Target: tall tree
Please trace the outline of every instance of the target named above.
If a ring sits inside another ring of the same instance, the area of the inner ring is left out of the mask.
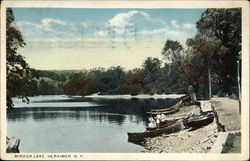
[[[153,94],[157,93],[157,81],[159,77],[161,68],[161,60],[157,59],[159,58],[148,57],[145,61],[142,66],[143,68],[144,78],[146,85],[145,84],[146,91],[144,92],[148,93]]]
[[[198,32],[209,37],[215,37],[221,42],[224,47],[228,49],[225,55],[220,58],[220,63],[216,64],[219,66],[217,72],[222,80],[222,84],[226,93],[231,93],[232,87],[237,85],[237,62],[241,48],[241,36],[242,38],[241,31],[242,30],[241,23],[241,8],[235,8],[233,9],[207,9],[202,15],[200,20],[196,24]]]
[[[26,45],[24,41],[21,33],[17,28],[15,24],[15,20],[12,9],[11,8],[7,8],[6,15],[7,19],[6,20],[6,53],[7,85],[7,105],[8,109],[13,107],[12,98],[17,96],[22,98],[24,102],[25,101],[28,101],[28,97],[27,99],[28,92],[32,86],[32,76],[30,70],[30,69],[23,56],[19,54],[17,50],[19,47],[23,47]]]
[[[132,95],[137,95],[143,93],[144,91],[145,82],[143,70],[139,68],[135,68],[137,69],[130,70],[126,75],[123,86],[122,88],[124,93],[128,93]]]
[[[208,98],[209,98],[209,80],[211,72],[215,73],[215,71],[219,70],[218,68],[218,64],[220,64],[220,59],[224,56],[227,49],[222,45],[221,41],[213,37],[208,37],[207,35],[197,34],[194,38],[190,39],[188,39],[186,43],[188,47],[189,48],[185,51],[189,54],[189,58],[184,61],[183,65],[190,78],[199,85],[203,85],[203,91],[202,95]]]
[[[64,83],[62,87],[65,94],[72,95],[79,95],[83,96],[91,94],[93,94],[95,90],[93,81],[90,79],[87,72],[82,72],[74,74],[73,74],[70,79],[66,82]]]
[[[189,84],[190,85],[192,85],[197,92],[198,89],[198,85],[197,83],[190,74],[185,67],[185,64],[187,64],[188,57],[190,57],[190,55],[186,53],[183,47],[178,41],[168,40],[167,40],[162,50],[162,54],[165,58],[166,59],[168,64],[171,64],[171,66],[175,67],[177,71],[185,77]]]

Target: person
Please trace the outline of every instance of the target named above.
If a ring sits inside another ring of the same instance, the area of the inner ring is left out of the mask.
[[[166,115],[162,114],[161,115],[161,121],[165,121],[167,119]]]
[[[156,122],[152,116],[151,118],[150,116],[149,121],[148,127],[151,128],[155,128],[156,126]]]
[[[156,126],[159,127],[160,121],[157,117],[156,122]]]
[[[154,118],[157,119],[161,122],[165,121],[167,117],[163,114],[159,114]]]

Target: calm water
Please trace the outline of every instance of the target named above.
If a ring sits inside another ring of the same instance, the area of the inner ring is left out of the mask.
[[[7,134],[9,137],[14,136],[21,139],[20,148],[20,152],[94,152],[140,152],[144,148],[140,146],[127,141],[127,132],[133,132],[144,131],[147,123],[147,117],[145,113],[152,108],[161,108],[170,106],[176,103],[177,99],[123,99],[85,98],[75,98],[64,96],[39,96],[30,98],[31,102],[29,104],[23,103],[19,99],[14,99],[15,109],[7,112],[8,123],[7,124]]]

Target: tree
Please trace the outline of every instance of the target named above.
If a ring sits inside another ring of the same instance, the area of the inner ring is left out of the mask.
[[[56,92],[56,86],[50,83],[49,82],[44,80],[45,79],[42,79],[39,84],[38,91],[39,95],[54,95]]]
[[[124,81],[126,75],[122,67],[118,66],[116,67],[110,67],[105,74],[105,78],[104,76],[101,80],[104,84],[102,93],[107,94],[122,94],[122,85]]]
[[[73,74],[70,79],[66,82],[64,83],[62,87],[65,94],[72,95],[79,95],[83,96],[91,94],[93,94],[95,90],[94,84],[88,76],[89,75],[85,72],[81,72],[79,73]]]
[[[161,60],[157,59],[159,58],[148,57],[145,61],[142,66],[143,68],[144,77],[145,83],[145,93],[148,93],[153,94],[157,93],[157,81],[159,77],[161,68]]]
[[[196,92],[198,91],[198,85],[197,83],[190,74],[185,67],[185,64],[189,63],[186,61],[191,58],[188,57],[190,57],[189,53],[185,52],[184,48],[183,47],[178,41],[168,40],[167,40],[164,46],[162,51],[162,55],[164,56],[167,61],[168,64],[170,64],[175,67],[179,74],[181,74],[185,77],[188,82],[188,84],[193,86]]]
[[[23,56],[18,53],[17,50],[19,47],[23,47],[26,45],[24,41],[21,33],[17,28],[15,25],[15,20],[12,9],[11,8],[7,8],[6,15],[7,19],[6,20],[6,60],[7,88],[7,105],[8,109],[13,107],[12,98],[17,96],[22,98],[24,102],[25,101],[28,101],[28,92],[33,85],[31,71],[30,73],[30,69]]]
[[[190,39],[188,39],[186,43],[187,43],[188,48],[186,51],[189,55],[188,59],[185,59],[182,65],[192,81],[196,83],[198,86],[201,85],[203,86],[203,90],[201,94],[205,97],[208,98],[210,97],[210,92],[209,87],[211,87],[209,82],[211,73],[211,70],[213,73],[218,70],[218,64],[220,64],[220,59],[224,56],[227,49],[222,45],[221,41],[220,41],[213,37],[208,37],[207,35],[197,34],[194,38]]]
[[[214,37],[219,40],[224,47],[228,49],[224,55],[220,59],[220,63],[217,64],[217,68],[216,73],[220,77],[223,88],[224,86],[224,91],[230,94],[232,90],[237,84],[237,62],[241,48],[241,10],[239,7],[234,9],[207,9],[202,15],[200,20],[196,24],[199,33],[206,36],[210,37]]]
[[[178,93],[184,93],[187,91],[188,83],[183,74],[179,74],[181,73],[179,72],[174,64],[170,64],[165,63],[164,67],[161,69],[161,73],[158,82],[158,93],[165,93],[169,94]]]
[[[123,88],[122,88],[124,92],[124,93],[128,93],[132,95],[137,95],[144,92],[145,85],[144,74],[142,69],[138,68],[131,70],[126,74],[126,77],[124,81]]]

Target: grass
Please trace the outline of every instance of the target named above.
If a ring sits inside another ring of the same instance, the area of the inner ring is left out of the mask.
[[[234,134],[229,134],[227,138],[226,142],[223,146],[222,153],[240,153],[241,151],[241,133],[236,133]]]

